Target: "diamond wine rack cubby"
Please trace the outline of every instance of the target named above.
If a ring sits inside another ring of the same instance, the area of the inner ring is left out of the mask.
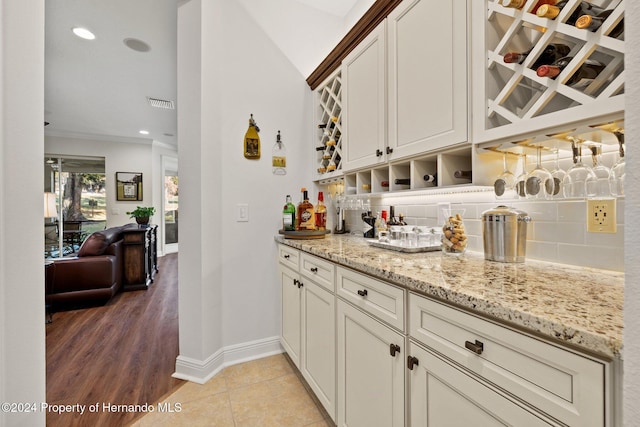
[[[484,77],[478,79],[474,92],[474,111],[486,113],[474,116],[475,142],[495,140],[515,135],[526,135],[551,129],[563,124],[576,123],[591,119],[602,120],[617,112],[621,118],[624,106],[624,32],[616,38],[608,36],[624,18],[624,0],[589,0],[589,4],[611,12],[598,29],[593,32],[567,23],[574,11],[580,6],[581,0],[569,0],[555,19],[540,17],[531,12],[542,2],[538,0],[528,0],[521,9],[505,7],[500,0],[488,0],[475,5],[477,12],[485,12],[486,22],[484,28],[477,30],[474,41],[484,44],[485,50],[475,49],[476,60],[485,64]],[[535,63],[549,44],[562,44],[571,49],[566,56],[572,58],[569,63],[555,79],[537,76]],[[586,61],[597,61],[605,67],[594,79],[583,80],[578,85],[570,80]],[[529,53],[522,63],[505,63],[504,56],[508,52]]]
[[[342,116],[341,95],[342,89],[341,74],[338,72],[332,75],[321,85],[316,89],[317,105],[316,119],[318,124],[318,135],[316,148],[317,164],[317,180],[327,180],[342,175],[342,126],[341,122]]]

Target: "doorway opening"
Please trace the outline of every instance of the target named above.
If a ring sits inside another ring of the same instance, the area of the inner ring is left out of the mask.
[[[163,250],[164,254],[178,252],[179,220],[179,193],[178,162],[176,158],[165,156],[163,158],[163,189],[163,210],[162,214],[164,233],[163,240],[164,246]]]

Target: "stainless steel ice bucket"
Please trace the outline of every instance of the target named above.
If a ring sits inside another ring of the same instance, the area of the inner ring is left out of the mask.
[[[532,220],[525,212],[502,205],[482,213],[483,237],[485,259],[493,261],[515,263],[525,262],[526,249],[527,223]]]

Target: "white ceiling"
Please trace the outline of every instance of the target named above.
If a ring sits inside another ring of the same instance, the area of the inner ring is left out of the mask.
[[[147,102],[147,97],[176,101],[176,20],[178,0],[47,0],[45,22],[45,121],[50,123],[45,129],[45,135],[66,136],[103,140],[116,140],[147,143],[153,140],[177,146],[177,128],[176,111],[151,107]],[[374,0],[288,0],[343,19],[357,4],[369,6]],[[123,43],[127,37],[145,41],[152,48],[147,52],[134,51]],[[93,41],[80,39],[70,30],[77,26],[86,27],[97,36]],[[140,135],[139,130],[149,130],[149,136]],[[260,2],[265,0],[249,0]]]
[[[145,98],[150,97],[176,101],[176,0],[47,0],[45,22],[45,121],[50,122],[45,128],[45,134],[131,141],[142,142],[154,140],[176,146],[176,111],[151,107]],[[134,51],[123,43],[127,37],[145,41],[152,48],[147,52]],[[91,41],[80,39],[70,31],[75,26],[87,27],[97,36]],[[149,135],[143,136],[138,132],[143,129],[149,131]]]

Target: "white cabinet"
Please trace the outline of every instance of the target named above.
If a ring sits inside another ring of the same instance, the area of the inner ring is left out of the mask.
[[[438,0],[410,0],[402,3],[387,16],[388,80],[388,146],[393,150],[389,157],[394,160],[427,152],[467,141],[467,0],[453,0],[445,2]]]
[[[311,255],[280,245],[279,250],[280,264],[279,269],[282,288],[282,315],[281,344],[301,373],[331,418],[335,420],[336,414],[336,351],[335,324],[334,265]],[[290,265],[293,259],[300,262],[300,271],[296,272],[282,264]]]
[[[342,62],[342,73],[343,85],[342,92],[344,139],[342,144],[343,160],[343,170],[350,170],[382,163],[386,160],[384,153],[386,142],[386,103],[385,21],[378,25]]]
[[[397,427],[404,426],[405,396],[405,375],[404,362],[406,355],[403,335],[338,298],[337,302],[338,374],[338,427]]]
[[[605,419],[612,417],[606,414],[605,387],[609,364],[560,347],[472,315],[439,302],[414,294],[409,294],[409,334],[413,339],[447,358],[454,368],[468,373],[476,382],[489,383],[519,400],[528,411],[538,414],[540,418],[551,417],[567,425],[586,427],[601,427],[609,424]],[[480,400],[484,391],[473,391],[465,390],[465,399],[472,401]],[[533,423],[516,423],[523,426],[540,424]],[[443,367],[442,371],[455,371]]]
[[[559,425],[519,405],[515,401],[491,387],[480,382],[442,357],[411,342],[409,346],[409,356],[412,360],[412,367],[409,371],[410,426],[440,427],[447,426],[477,426],[488,427],[509,425],[514,426],[550,426]]]
[[[301,372],[319,400],[331,417],[335,420],[336,406],[335,331],[335,295],[309,280],[304,280],[302,288],[302,355]]]
[[[299,274],[286,267],[280,265],[279,269],[279,273],[281,285],[281,303],[282,307],[281,330],[281,344],[295,365],[300,369],[301,330],[301,306]]]

